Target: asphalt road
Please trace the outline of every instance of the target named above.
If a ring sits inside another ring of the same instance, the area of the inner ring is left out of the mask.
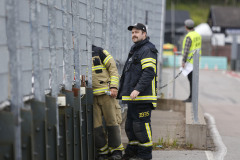
[[[236,73],[220,71],[200,70],[199,75],[199,104],[203,109],[204,112],[212,115],[215,119],[217,128],[222,138],[223,142],[227,148],[227,153],[224,160],[240,160],[240,73]],[[176,80],[175,87],[175,98],[180,100],[184,100],[188,97],[189,89],[189,83],[187,78],[182,75]],[[173,85],[171,84],[165,92],[165,98],[173,98]],[[171,80],[173,73],[172,69],[164,69],[163,72],[168,74],[169,81]],[[178,70],[175,71],[178,73]]]

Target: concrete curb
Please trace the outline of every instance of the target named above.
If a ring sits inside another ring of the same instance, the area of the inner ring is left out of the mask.
[[[169,99],[157,99],[157,105],[156,110],[170,111],[168,110],[170,110],[178,112],[185,112],[185,102],[184,104],[181,100]]]
[[[192,103],[186,103],[186,110],[185,115],[186,121],[185,125],[186,129],[185,133],[186,135],[186,144],[192,144],[194,148],[199,149],[207,149],[207,127],[203,114],[202,110],[200,106],[198,106],[198,121],[200,122],[196,123],[194,121],[192,107]]]
[[[214,158],[214,160],[224,160],[224,158],[227,153],[227,149],[224,143],[223,142],[221,137],[216,127],[215,120],[209,113],[205,113],[204,116],[206,119],[208,126],[209,131],[210,129],[210,134],[213,139],[214,145],[215,143],[216,150],[213,154]]]
[[[185,116],[185,126],[184,124],[185,130],[185,143],[193,145],[193,148],[196,149],[208,149],[210,145],[208,145],[208,131],[206,122],[203,114],[202,109],[199,105],[198,110],[198,116],[199,122],[197,123],[194,122],[192,107],[192,103],[185,103],[179,100],[171,99],[158,99],[157,104],[157,106],[156,110],[171,111],[179,112],[183,112]]]

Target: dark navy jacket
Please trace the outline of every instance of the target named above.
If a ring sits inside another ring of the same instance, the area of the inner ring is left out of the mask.
[[[154,45],[149,41],[149,38],[146,38],[146,39],[137,43],[132,46],[126,62],[123,71],[120,82],[120,86],[118,94],[118,98],[121,99],[123,103],[153,103],[154,106],[156,106],[156,102],[157,98],[156,90],[157,86],[156,87],[157,65],[157,52],[158,52]],[[131,100],[130,95],[133,90],[136,90],[140,92],[140,93],[136,98],[135,100]]]

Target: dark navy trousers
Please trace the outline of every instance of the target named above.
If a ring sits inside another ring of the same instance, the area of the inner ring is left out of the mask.
[[[137,156],[138,157],[145,159],[152,159],[152,141],[151,120],[151,112],[153,105],[150,103],[129,103],[128,105],[127,118],[125,125],[125,129],[129,142],[125,151],[126,154],[133,154]]]
[[[190,93],[188,98],[192,98],[192,74],[193,76],[192,72],[193,74],[192,70],[188,75],[189,76],[187,76],[189,81],[190,87]]]

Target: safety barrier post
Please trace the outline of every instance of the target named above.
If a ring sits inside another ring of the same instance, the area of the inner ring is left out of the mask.
[[[5,123],[9,124],[9,126],[5,126],[11,130],[10,128],[12,124],[14,127],[14,141],[13,145],[14,151],[14,159],[19,160],[23,159],[22,158],[21,141],[21,115],[20,110],[23,106],[23,102],[22,99],[23,95],[21,82],[22,80],[22,70],[21,61],[20,38],[20,32],[18,27],[20,22],[19,21],[19,2],[16,0],[8,0],[10,1],[5,1],[6,3],[6,13],[7,18],[6,23],[6,30],[7,42],[9,54],[9,68],[10,86],[11,90],[10,91],[11,95],[10,99],[11,103],[11,110],[12,114],[5,113],[7,114],[3,115],[0,116],[4,116],[2,120],[8,120],[9,118],[12,121],[12,117],[13,119],[14,124],[8,123],[4,121]],[[5,153],[6,153],[4,157],[5,159],[9,158],[13,158],[9,151],[9,155],[6,150]],[[8,137],[8,130],[5,129],[6,137]],[[1,29],[1,35],[5,35],[4,34]],[[5,137],[2,134],[1,137]],[[7,58],[1,57],[2,58],[6,59]],[[3,132],[3,130],[0,131]]]
[[[176,51],[175,53],[174,51],[174,62],[173,75],[174,79],[176,75],[176,55],[180,55],[182,53],[180,51]],[[176,88],[175,85],[175,79],[173,82],[173,99],[175,99]],[[181,64],[180,63],[180,65],[181,65]]]
[[[46,135],[47,133],[46,139],[47,137],[46,154],[46,160],[50,160],[55,159],[53,160],[58,160],[58,142],[57,135],[58,137],[57,131],[58,131],[56,126],[58,125],[57,121],[59,120],[57,119],[56,119],[58,112],[55,110],[57,110],[56,105],[57,107],[57,102],[56,97],[51,97],[53,96],[46,95],[46,101],[46,121],[47,119],[46,125],[47,129],[45,132]]]
[[[66,156],[68,160],[74,159],[74,126],[75,125],[74,122],[74,93],[71,91],[65,90],[64,89],[63,94],[65,94],[66,98],[65,116],[65,123],[66,131],[65,129],[66,141],[66,151],[67,156]]]
[[[22,119],[21,128],[21,133],[22,151],[22,160],[32,160],[33,158],[33,154],[34,148],[33,144],[34,140],[33,133],[34,135],[33,124],[33,114],[31,109],[31,104],[29,102],[25,102],[24,104],[24,108],[21,109],[21,121]],[[9,134],[8,131],[7,133]],[[26,109],[27,108],[29,109]]]
[[[196,50],[194,55],[193,57],[194,63],[192,64],[194,64],[193,69],[193,73],[192,90],[192,103],[194,119],[194,123],[198,123],[199,122],[198,117],[198,94],[199,78],[199,53],[200,49]]]

